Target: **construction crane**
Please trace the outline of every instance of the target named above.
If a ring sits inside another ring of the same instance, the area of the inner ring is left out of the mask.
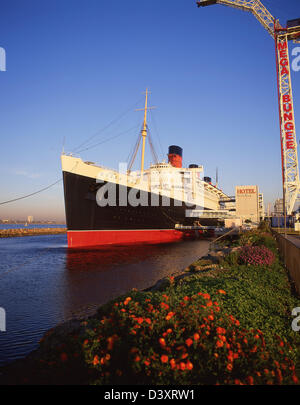
[[[197,2],[198,7],[203,7],[216,4],[224,5],[251,12],[274,39],[276,52],[276,64],[278,95],[279,111],[282,170],[283,198],[284,216],[289,215],[293,212],[296,201],[299,197],[300,191],[299,173],[294,108],[289,56],[288,41],[292,40],[297,43],[300,43],[300,18],[288,21],[286,27],[281,26],[278,20],[273,17],[260,0],[203,0]]]

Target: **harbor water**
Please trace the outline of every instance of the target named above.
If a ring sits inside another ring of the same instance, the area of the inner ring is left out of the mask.
[[[6,332],[0,332],[0,366],[22,357],[38,347],[38,342],[46,331],[58,324],[73,318],[78,318],[90,315],[102,304],[135,288],[141,290],[151,287],[160,279],[186,267],[207,252],[210,241],[203,240],[185,241],[169,244],[114,247],[90,250],[71,250],[67,248],[67,236],[63,234],[6,238],[0,239],[1,256],[0,269],[0,307],[6,311]]]

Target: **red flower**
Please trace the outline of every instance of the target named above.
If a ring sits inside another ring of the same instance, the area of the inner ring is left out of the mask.
[[[174,369],[176,365],[175,359],[173,357],[170,361],[171,368]]]
[[[188,347],[192,345],[193,344],[193,340],[190,338],[188,338],[185,342]]]
[[[250,377],[247,377],[247,382],[251,385],[253,385],[254,381],[253,377],[252,376],[248,376]]]
[[[173,312],[169,312],[166,317],[166,318],[164,319],[169,320],[176,314]]]
[[[192,370],[193,369],[193,365],[189,360],[186,364],[186,366],[188,370]]]
[[[163,363],[167,363],[168,361],[168,356],[166,355],[162,355],[161,358],[161,362]]]
[[[160,345],[162,346],[166,346],[166,343],[164,338],[160,338],[159,341]]]

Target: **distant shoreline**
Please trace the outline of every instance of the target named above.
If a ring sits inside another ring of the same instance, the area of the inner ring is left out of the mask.
[[[14,229],[1,229],[0,232],[0,238],[17,237],[28,236],[49,235],[60,234],[64,234],[68,231],[67,230],[66,228],[18,228]]]

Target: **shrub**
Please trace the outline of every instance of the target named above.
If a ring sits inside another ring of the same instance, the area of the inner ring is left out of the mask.
[[[238,264],[239,262],[240,251],[233,251],[235,252],[231,252],[227,255],[226,255],[224,259],[220,261],[220,265],[223,266],[227,267],[228,266],[233,266]]]
[[[244,246],[241,251],[239,257],[239,259],[242,264],[246,264],[258,266],[269,266],[273,264],[275,260],[275,256],[273,252],[271,250],[264,246]]]
[[[105,310],[106,315],[89,321],[83,346],[86,362],[98,373],[94,383],[99,384],[284,384],[297,383],[294,364],[289,355],[289,346],[280,339],[276,345],[267,347],[261,330],[247,330],[242,328],[238,320],[231,315],[226,314],[222,308],[222,300],[226,298],[226,292],[221,289],[212,294],[201,291],[195,294],[181,298],[170,289],[163,294],[147,294],[138,299],[133,295],[112,304],[109,313]]]
[[[259,230],[263,232],[270,232],[270,227],[268,222],[266,221],[261,221],[258,227],[258,231]]]

